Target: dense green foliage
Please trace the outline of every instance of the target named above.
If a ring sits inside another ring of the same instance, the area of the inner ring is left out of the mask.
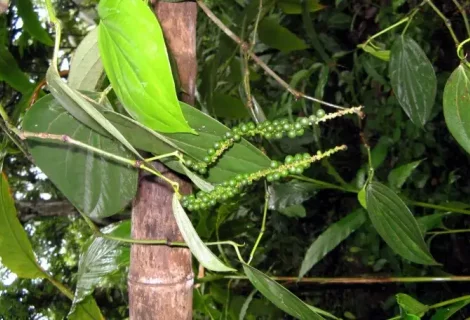
[[[466,319],[469,315],[468,277],[469,271],[469,160],[469,66],[465,59],[466,40],[470,35],[466,12],[470,3],[396,0],[380,4],[366,1],[264,0],[206,1],[201,4],[197,30],[199,67],[196,109],[177,102],[178,82],[171,73],[158,23],[146,30],[128,20],[134,15],[152,19],[151,12],[138,0],[119,1],[129,16],[114,14],[115,1],[101,1],[98,16],[95,3],[54,2],[63,30],[59,52],[54,52],[51,38],[60,36],[46,18],[45,4],[19,0],[0,16],[0,102],[14,127],[9,127],[5,113],[1,122],[0,167],[5,172],[0,185],[0,256],[2,260],[0,291],[0,319],[85,318],[124,319],[127,315],[126,273],[129,262],[129,247],[108,237],[130,238],[129,203],[135,193],[137,175],[132,158],[173,153],[165,162],[170,168],[188,176],[200,191],[180,201],[175,193],[173,204],[176,220],[195,258],[195,271],[200,262],[206,269],[206,276],[194,293],[194,319],[278,319],[290,316],[301,319],[341,318]],[[33,201],[39,207],[53,201],[70,202],[79,210],[48,218],[22,211],[25,201]],[[247,44],[241,47],[207,16],[207,8]],[[58,78],[54,57],[58,58],[59,69],[71,69],[68,84]],[[246,246],[206,246],[204,242],[230,240]],[[37,94],[33,90],[47,75],[48,85]],[[143,45],[159,55],[142,55]],[[273,78],[272,73],[288,82],[289,88]],[[11,203],[16,200],[19,220]],[[47,141],[36,133],[50,134]],[[241,280],[232,279],[234,268]],[[92,30],[104,18],[98,32]],[[26,112],[33,97],[37,102]]]

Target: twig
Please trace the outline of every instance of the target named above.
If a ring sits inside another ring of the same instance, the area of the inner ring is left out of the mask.
[[[448,29],[453,39],[456,46],[457,47],[458,47],[460,42],[457,37],[452,27],[452,25],[450,21],[435,5],[432,1],[433,0],[426,0],[427,2],[440,18],[441,18]]]
[[[374,277],[370,276],[360,277],[322,277],[302,278],[300,281],[297,276],[293,277],[285,276],[280,276],[278,277],[269,277],[275,281],[293,283],[299,283],[330,284],[373,284],[396,283],[416,283],[439,282],[470,282],[470,276],[459,276],[437,277]],[[229,279],[248,280],[247,276],[223,276],[224,279]],[[200,281],[204,281],[203,277]]]
[[[453,0],[454,3],[456,7],[457,7],[463,18],[467,33],[467,34],[470,38],[470,26],[468,18],[465,10],[462,6],[457,0]]]
[[[265,202],[263,210],[263,215],[261,229],[256,241],[250,254],[247,264],[250,264],[255,254],[257,248],[264,234],[266,227],[266,222],[267,214],[269,199],[270,194],[269,193],[266,182],[265,183]]]
[[[346,109],[345,107],[330,103],[324,101],[305,94],[305,93],[298,91],[294,89],[285,81],[278,75],[264,62],[250,50],[250,45],[242,40],[235,34],[205,5],[203,1],[197,0],[198,5],[204,12],[208,17],[211,20],[228,36],[239,45],[244,52],[249,55],[252,60],[253,60],[270,76],[297,99],[303,98],[309,100],[316,102],[323,105],[338,109]]]

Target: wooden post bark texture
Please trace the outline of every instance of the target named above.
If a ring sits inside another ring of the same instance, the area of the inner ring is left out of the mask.
[[[130,312],[130,320],[139,320],[168,319],[175,320],[192,319],[193,276],[190,251],[185,248],[173,248],[165,246],[131,245],[131,259],[128,279]],[[197,70],[196,53],[196,20],[197,6],[195,2],[172,3],[156,2],[153,7],[163,29],[168,48],[176,62],[178,70],[180,81],[184,94],[181,99],[190,104],[194,104],[195,79]],[[166,239],[170,241],[183,241],[173,215],[171,202],[173,194],[171,187],[159,179],[142,174],[139,185],[139,190],[133,205],[132,216],[132,237],[138,239]],[[180,183],[182,194],[191,192],[191,186],[157,162],[154,166],[169,178]]]

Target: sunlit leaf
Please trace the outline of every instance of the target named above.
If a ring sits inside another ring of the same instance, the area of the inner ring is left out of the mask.
[[[16,4],[18,11],[18,15],[22,18],[24,30],[29,33],[32,37],[45,44],[51,47],[54,43],[53,41],[45,29],[42,27],[37,14],[34,10],[33,3],[31,0],[16,0]]]
[[[423,160],[418,160],[420,161],[415,161],[398,167],[394,169],[389,173],[388,177],[388,181],[390,186],[397,189],[401,189],[401,188],[406,181],[413,172],[419,165],[422,161]]]
[[[165,42],[161,28],[155,16],[146,3],[139,0],[103,0],[99,2],[98,12],[101,20],[98,40],[101,57],[107,75],[117,96],[129,114],[141,123],[154,130],[162,132],[193,132],[186,121],[179,105]]]
[[[398,36],[391,49],[389,68],[391,83],[394,93],[398,101],[405,112],[415,125],[422,127],[429,120],[436,96],[437,81],[433,66],[420,46],[412,39],[405,36]]]
[[[219,272],[237,271],[235,269],[228,267],[219,260],[202,241],[198,235],[191,222],[180,203],[176,194],[174,194],[172,201],[173,212],[180,231],[186,243],[195,257],[206,269]]]
[[[249,280],[257,290],[261,292],[266,298],[279,308],[290,315],[298,319],[306,320],[324,319],[320,315],[311,309],[310,306],[305,303],[284,287],[275,281],[270,279],[269,277],[260,271],[248,265],[243,264],[243,269]]]
[[[137,189],[137,180],[138,174],[136,169],[101,156],[93,152],[84,150],[58,141],[49,141],[38,139],[29,139],[28,144],[36,164],[68,199],[77,208],[91,217],[103,217],[112,215],[118,212],[127,205],[134,196]],[[48,95],[38,101],[25,115],[23,126],[26,131],[66,135],[72,138],[110,153],[130,159],[133,155],[115,140],[100,135],[78,121],[68,113],[52,96]]]
[[[303,277],[313,266],[338,245],[365,222],[366,216],[364,210],[360,209],[353,212],[327,228],[311,245],[307,251],[302,264],[299,274],[299,279]]]
[[[463,148],[470,154],[470,128],[468,124],[470,123],[470,111],[469,107],[470,99],[470,71],[469,67],[462,63],[452,74],[448,80],[444,89],[443,104],[444,113],[446,124],[452,135]]]
[[[104,68],[100,58],[98,46],[98,28],[95,28],[87,34],[87,36],[81,41],[74,54],[72,59],[68,78],[68,82],[71,87],[78,90],[97,91],[100,87],[105,77]]]
[[[390,51],[388,50],[379,50],[375,48],[368,44],[368,45],[361,44],[356,47],[362,48],[362,49],[366,52],[380,59],[385,61],[389,61],[390,59]]]
[[[301,50],[308,48],[308,46],[305,41],[299,38],[293,33],[286,28],[280,25],[278,19],[270,18],[264,18],[260,23],[258,29],[258,34],[261,42],[262,42],[268,46],[279,50],[284,53],[288,53],[292,51]]]
[[[0,263],[21,278],[42,278],[46,277],[45,272],[39,266],[35,256],[30,242],[26,233],[18,219],[14,203],[13,196],[8,184],[7,177],[2,173],[0,179]]]
[[[419,225],[411,212],[404,202],[390,189],[381,183],[373,182],[367,186],[366,193],[366,200],[368,213],[374,227],[379,234],[395,253],[399,254],[404,258],[416,263],[428,265],[433,265],[437,264],[431,255],[424,241]]]
[[[22,93],[26,93],[34,86],[29,80],[26,74],[22,72],[17,63],[15,59],[11,54],[6,47],[0,45],[0,80],[4,81],[14,89]]]
[[[400,306],[400,307],[408,313],[419,316],[421,316],[429,310],[429,306],[423,304],[407,294],[400,293],[396,295],[396,298],[397,302]]]

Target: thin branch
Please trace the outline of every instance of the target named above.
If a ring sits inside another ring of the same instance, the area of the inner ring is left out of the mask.
[[[457,7],[463,18],[467,33],[468,37],[470,37],[470,26],[467,14],[465,10],[462,6],[457,0],[453,0],[454,3],[456,7]]]
[[[293,277],[285,276],[280,276],[276,277],[270,277],[272,280],[281,282],[294,283],[298,283],[329,284],[374,284],[397,283],[418,283],[441,282],[470,282],[470,276],[459,276],[437,277],[374,277],[370,276],[358,277],[320,277],[302,278],[300,281],[297,276]],[[247,276],[223,276],[224,279],[248,280]],[[203,277],[200,281],[204,281]]]
[[[436,13],[443,21],[452,37],[456,46],[457,47],[458,47],[460,42],[457,37],[452,27],[451,21],[441,12],[431,0],[426,0],[427,2]]]
[[[250,44],[245,42],[241,39],[226,26],[201,0],[196,0],[199,6],[209,18],[212,21],[228,36],[239,45],[244,52],[249,55],[251,59],[255,61],[264,71],[297,99],[303,98],[309,100],[313,101],[326,106],[338,109],[346,109],[345,107],[330,103],[324,101],[310,96],[302,92],[298,91],[293,88],[277,74],[250,49]]]

